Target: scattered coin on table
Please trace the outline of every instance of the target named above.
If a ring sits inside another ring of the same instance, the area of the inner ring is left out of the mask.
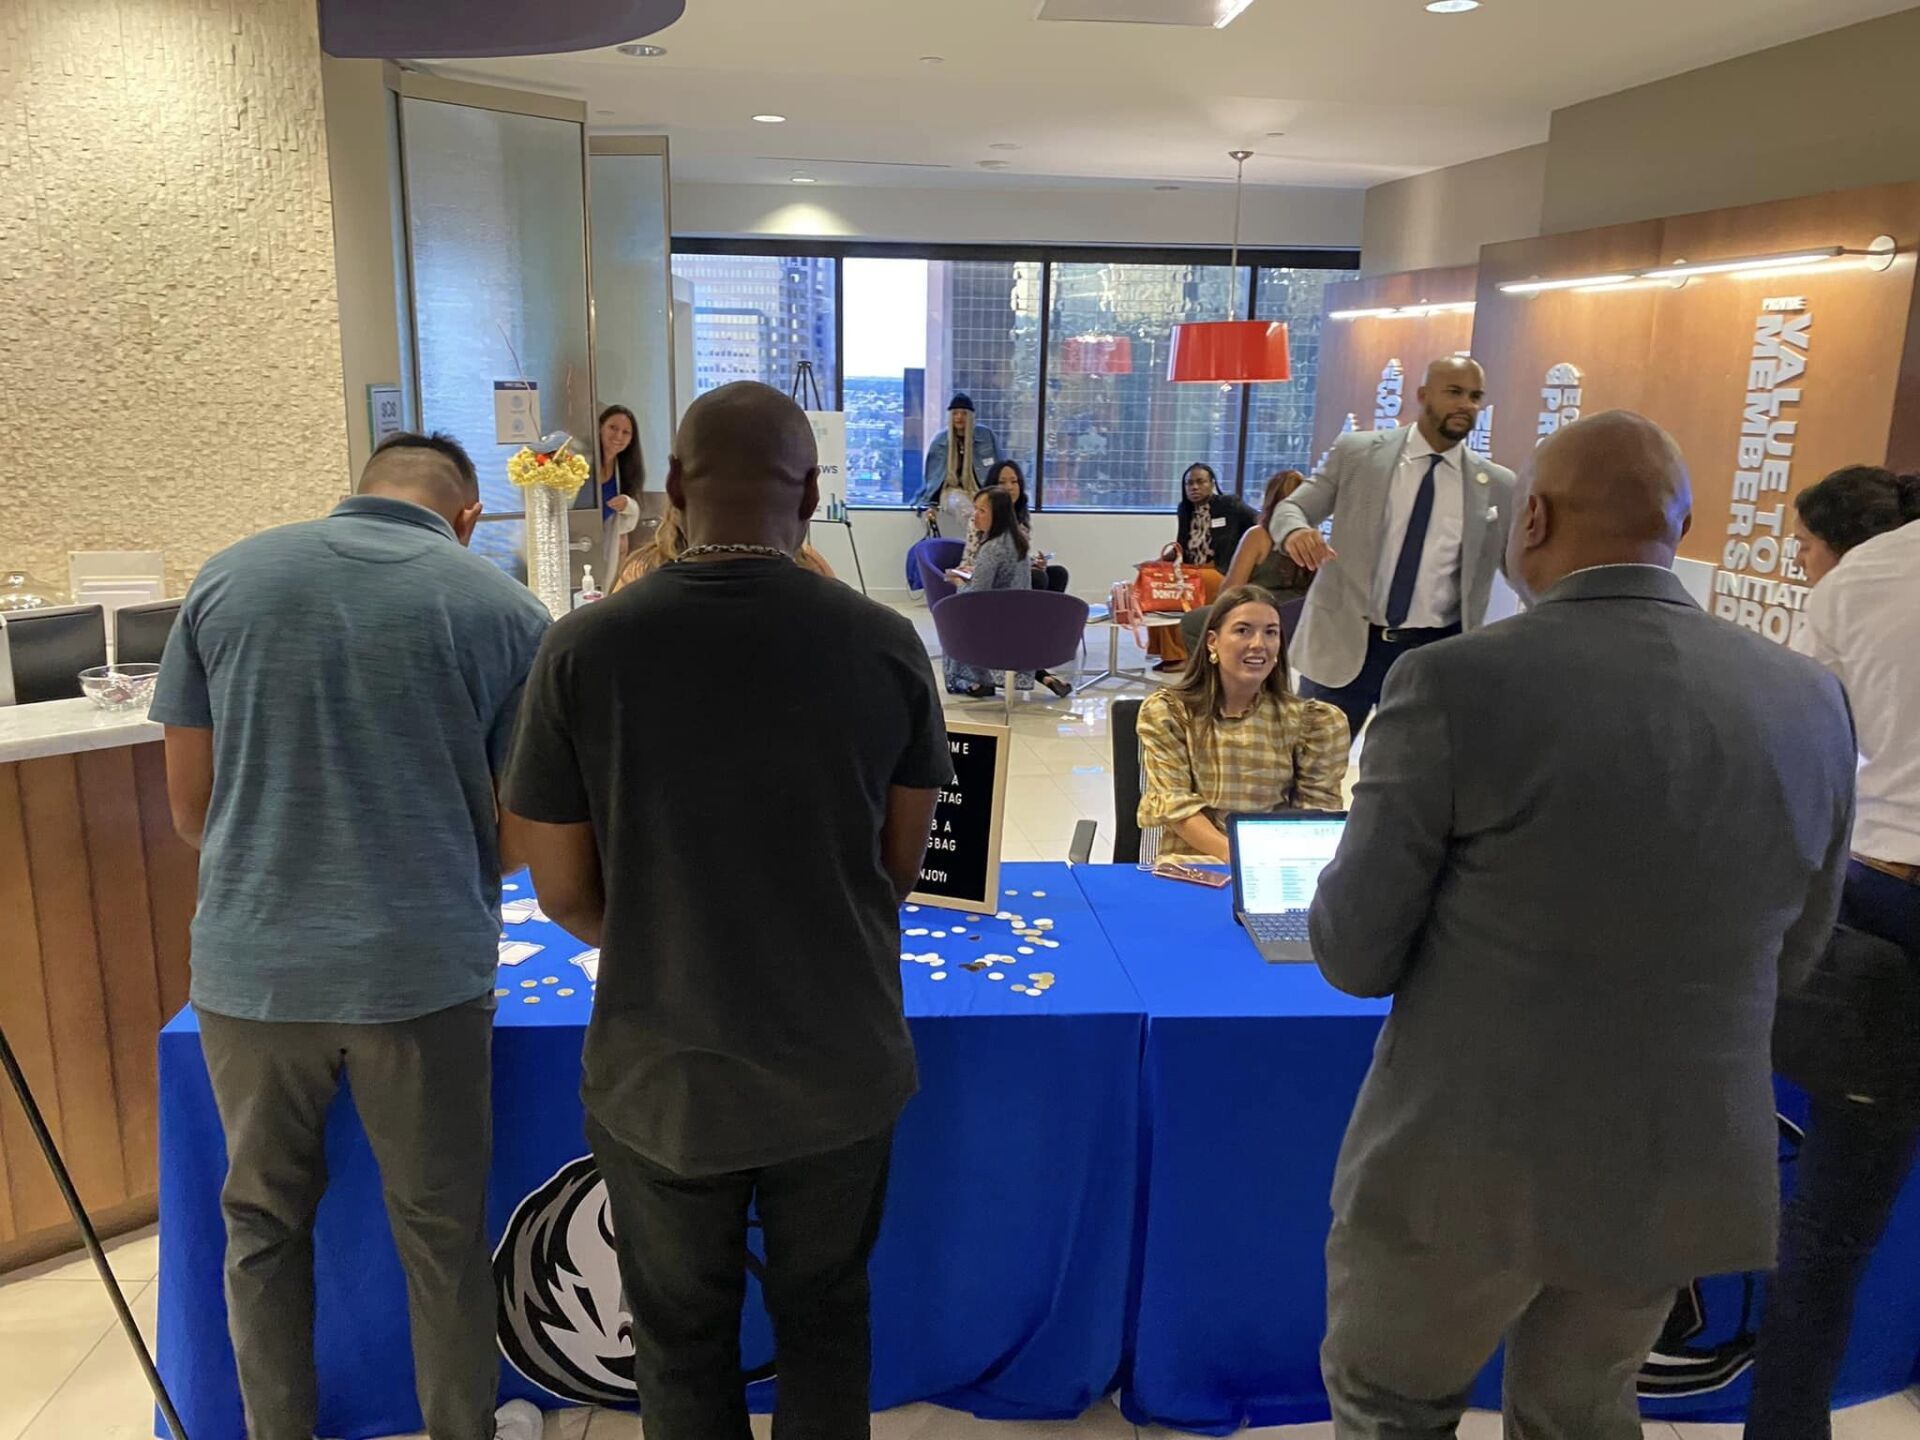
[[[927,928],[921,927],[917,927],[903,931],[906,935],[914,937],[924,936],[928,934]]]
[[[1047,891],[1041,890],[1035,890],[1031,892],[1033,898],[1046,898]]]
[[[532,1005],[540,1003],[540,997],[536,995],[530,995],[522,998],[524,998],[524,1003]]]
[[[496,998],[504,998],[509,995],[509,991],[505,989],[496,989],[493,993]]]
[[[1021,955],[1031,955],[1035,953],[1034,948],[1028,945],[1016,946],[1017,952]]]
[[[920,908],[918,905],[909,904],[904,907],[905,913],[913,914],[919,912]]]
[[[562,997],[570,997],[577,992],[571,988],[561,988],[556,993]]]
[[[932,973],[930,977],[933,981],[944,981],[947,977],[947,972],[943,970],[937,970]]]
[[[989,972],[988,979],[991,981],[1001,981],[1005,978],[1004,973],[997,971]]]
[[[529,979],[521,982],[523,988],[531,989],[537,987],[537,980]]]
[[[1022,984],[1017,984],[1011,987],[1013,992],[1023,994],[1029,993],[1029,987]]]

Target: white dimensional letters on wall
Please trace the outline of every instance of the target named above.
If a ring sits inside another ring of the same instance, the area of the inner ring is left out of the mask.
[[[1563,362],[1548,368],[1541,393],[1542,403],[1538,419],[1537,444],[1554,434],[1558,429],[1576,422],[1581,418],[1583,394],[1583,374],[1574,364]]]
[[[1389,360],[1384,368],[1376,394],[1376,403],[1373,429],[1378,430],[1393,428],[1399,426],[1403,405],[1405,371],[1400,359],[1395,358]]]
[[[1804,608],[1810,589],[1797,558],[1798,543],[1789,532],[1787,512],[1802,395],[1801,377],[1807,372],[1812,314],[1803,297],[1765,299],[1755,320],[1724,550],[1713,588],[1715,614],[1781,643],[1788,643],[1805,623]]]

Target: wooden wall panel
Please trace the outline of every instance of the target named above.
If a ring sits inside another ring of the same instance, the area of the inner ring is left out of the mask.
[[[0,957],[0,1018],[84,1199],[106,1232],[150,1221],[157,1191],[157,1035],[162,1024],[185,1003],[198,857],[173,834],[166,800],[162,746],[151,744],[0,765],[0,912],[11,921]],[[0,1266],[29,1262],[78,1242],[18,1103],[0,1093]]]
[[[1396,358],[1405,370],[1401,423],[1411,422],[1419,413],[1414,396],[1427,366],[1435,359],[1469,349],[1473,338],[1473,315],[1449,314],[1420,318],[1374,318],[1323,322],[1321,328],[1313,442],[1315,458],[1325,453],[1345,427],[1350,414],[1359,430],[1375,429],[1375,403],[1384,368]],[[1328,314],[1341,310],[1474,301],[1476,268],[1470,266],[1407,272],[1335,282],[1326,287],[1325,309]]]
[[[41,944],[42,968],[62,1119],[57,1138],[82,1199],[88,1206],[116,1204],[128,1196],[116,1117],[116,1096],[87,850],[79,797],[76,756],[66,755],[20,762],[19,780]]]
[[[1884,461],[1901,447],[1920,460],[1920,420],[1908,417],[1896,428],[1896,402],[1903,380],[1920,399],[1920,358],[1909,349],[1915,326],[1915,248],[1920,245],[1920,184],[1852,191],[1490,246],[1482,252],[1473,348],[1488,370],[1498,405],[1537,410],[1548,367],[1565,362],[1583,371],[1583,413],[1618,407],[1640,411],[1669,429],[1688,459],[1694,486],[1695,522],[1681,555],[1724,568],[1728,560],[1729,527],[1757,326],[1763,313],[1810,316],[1805,374],[1784,383],[1800,390],[1799,401],[1782,404],[1781,417],[1795,422],[1787,487],[1756,496],[1763,511],[1785,502],[1784,529],[1791,535],[1791,496],[1843,464]],[[1700,276],[1681,286],[1516,297],[1499,292],[1501,281],[1596,274],[1841,246],[1862,250],[1883,233],[1898,240],[1902,254],[1884,271],[1851,260],[1758,278]],[[1732,618],[1784,641],[1807,591],[1800,575],[1770,559],[1747,564],[1746,576],[1790,586]],[[1495,458],[1517,469],[1537,441],[1524,425],[1502,424],[1495,427]]]
[[[4,955],[0,957],[0,1021],[50,1129],[60,1135],[62,1115],[43,975],[43,966],[18,765],[0,765],[0,911],[8,921]],[[7,1150],[10,1205],[17,1236],[63,1223],[67,1211],[43,1162],[23,1111],[8,1087],[0,1090],[0,1146]]]
[[[100,967],[106,982],[104,991],[120,1146],[128,1195],[157,1190],[157,1065],[155,1039],[164,1020],[159,996],[141,818],[132,750],[122,747],[76,756]]]

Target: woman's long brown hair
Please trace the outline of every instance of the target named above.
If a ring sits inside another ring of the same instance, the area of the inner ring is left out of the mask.
[[[1208,659],[1206,639],[1216,634],[1236,609],[1249,605],[1261,605],[1272,609],[1278,619],[1280,605],[1274,594],[1262,587],[1246,584],[1223,593],[1212,607],[1203,640],[1190,653],[1185,667],[1170,690],[1185,707],[1192,723],[1204,730],[1222,715],[1224,692],[1217,666]],[[1262,689],[1283,705],[1293,697],[1289,676],[1288,647],[1283,624],[1277,661]]]
[[[1268,480],[1259,514],[1259,524],[1263,530],[1270,526],[1276,508],[1305,482],[1306,476],[1297,470],[1283,470],[1274,473]]]

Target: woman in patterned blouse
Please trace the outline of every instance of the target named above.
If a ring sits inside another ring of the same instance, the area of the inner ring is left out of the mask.
[[[1328,704],[1295,696],[1289,685],[1283,631],[1274,595],[1251,584],[1230,590],[1215,605],[1208,628],[1178,681],[1146,699],[1138,713],[1137,731],[1145,780],[1136,818],[1141,828],[1164,831],[1157,858],[1208,863],[1230,859],[1224,816],[1234,813],[1263,813],[1288,808],[1340,811],[1351,740],[1343,712]]]
[[[1200,587],[1198,606],[1211,605],[1222,587],[1222,576],[1243,535],[1258,522],[1255,513],[1239,499],[1221,491],[1213,467],[1199,461],[1188,467],[1182,478],[1183,497],[1177,511],[1176,537],[1170,550],[1192,574]],[[1156,671],[1178,670],[1187,659],[1188,649],[1178,629],[1171,626],[1152,629],[1147,651],[1158,657]]]

